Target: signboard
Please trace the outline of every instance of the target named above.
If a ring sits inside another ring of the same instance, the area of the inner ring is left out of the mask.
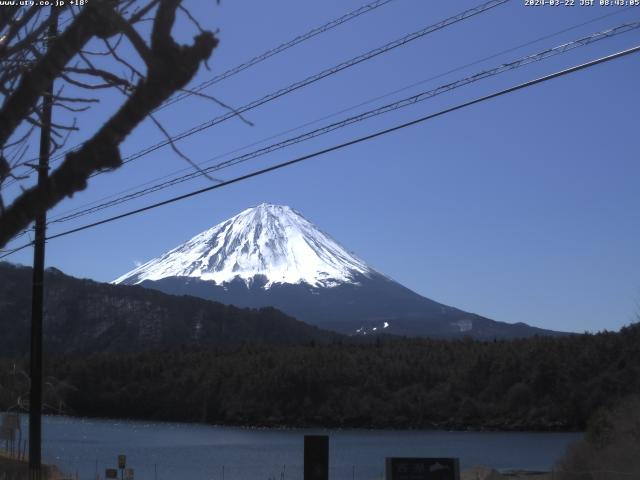
[[[304,480],[328,480],[329,468],[329,437],[318,435],[304,435]]]
[[[459,460],[456,458],[386,458],[385,466],[386,480],[460,480],[459,469]]]
[[[124,469],[126,466],[126,455],[118,455],[118,468],[120,469]]]
[[[132,468],[126,468],[124,472],[124,480],[134,480],[134,469]]]
[[[109,468],[105,470],[105,478],[110,479],[117,479],[118,477],[118,473],[117,469]]]

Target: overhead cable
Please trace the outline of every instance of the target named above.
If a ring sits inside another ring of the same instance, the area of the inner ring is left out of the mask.
[[[157,111],[199,92],[206,88],[241,72],[269,58],[285,51],[320,34],[324,33],[336,27],[394,1],[395,0],[376,0],[371,2],[311,30],[290,40],[268,50],[198,85],[169,99],[163,104],[153,111]],[[81,147],[82,142],[61,152],[52,158],[52,164],[63,158],[69,153]],[[39,160],[36,158],[31,161]]]
[[[425,116],[336,145],[309,154],[237,177],[219,184],[213,185],[140,208],[49,236],[46,240],[51,240],[76,233],[170,204],[189,198],[274,171],[354,145],[368,141],[373,139],[471,106],[517,91],[608,62],[640,51],[640,45],[624,50],[550,74],[471,100]],[[0,259],[30,246],[32,242],[16,248],[0,257]]]
[[[69,221],[167,188],[202,176],[205,173],[211,173],[290,146],[331,132],[355,123],[418,103],[466,85],[516,69],[566,52],[608,38],[640,28],[639,22],[628,23],[609,29],[527,56],[518,59],[441,86],[411,96],[344,119],[247,153],[216,164],[196,172],[192,172],[91,207],[52,219],[49,223],[59,223]]]
[[[292,92],[366,61],[430,34],[499,6],[510,0],[491,0],[484,3],[414,32],[353,58],[273,92],[217,117],[202,123],[171,137],[125,157],[122,161],[123,165],[129,163],[163,147],[203,131],[241,114],[279,98]],[[99,175],[104,172],[97,172],[91,176]]]
[[[230,151],[217,155],[206,161],[199,163],[199,167],[206,164],[268,141],[296,131],[358,108],[364,106],[437,79],[509,53],[595,22],[611,16],[617,15],[633,7],[629,7],[607,13],[568,27],[509,48],[466,64],[457,67],[406,86],[375,97],[316,119],[288,129],[253,142],[242,147],[237,147]],[[68,210],[51,218],[54,219],[59,218],[80,210],[85,210],[91,206],[103,203],[107,200],[113,199],[131,191],[187,171],[192,171],[187,167],[131,187],[116,193],[111,194],[77,207]]]
[[[156,109],[156,111],[164,108],[205,89],[217,83],[267,59],[307,40],[371,11],[394,0],[377,0],[350,12],[323,25],[313,29],[288,41],[266,51],[261,54],[234,67],[190,89],[190,91],[184,92],[168,100],[162,105]]]

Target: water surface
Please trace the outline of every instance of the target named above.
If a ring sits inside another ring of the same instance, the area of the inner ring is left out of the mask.
[[[80,479],[96,479],[96,472],[104,479],[104,468],[116,466],[117,454],[127,454],[127,465],[135,469],[135,479],[230,480],[294,480],[302,478],[303,439],[304,434],[326,434],[330,436],[330,478],[334,480],[370,480],[383,478],[384,458],[391,456],[459,457],[462,469],[476,465],[488,465],[500,469],[525,469],[550,470],[568,444],[580,438],[580,433],[453,432],[442,431],[314,430],[292,429],[280,430],[210,426],[197,424],[104,420],[46,416],[43,421],[43,459],[61,467],[66,474],[78,474]]]

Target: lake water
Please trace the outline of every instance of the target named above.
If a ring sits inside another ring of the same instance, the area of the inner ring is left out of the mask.
[[[303,434],[327,434],[330,438],[330,479],[335,480],[370,480],[383,478],[384,458],[390,456],[460,457],[461,469],[477,465],[488,465],[500,469],[515,468],[549,470],[570,443],[580,438],[581,433],[509,433],[487,432],[409,431],[267,429],[235,428],[176,423],[103,420],[61,417],[45,417],[43,423],[43,458],[48,462],[58,464],[66,474],[78,474],[80,479],[96,479],[96,471],[104,478],[104,468],[116,466],[117,454],[127,454],[127,465],[135,469],[135,480],[209,480],[293,480],[302,478]]]

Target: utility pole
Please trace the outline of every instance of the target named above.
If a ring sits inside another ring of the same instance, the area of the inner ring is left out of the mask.
[[[43,399],[43,288],[46,224],[46,209],[36,217],[35,224],[34,258],[33,271],[30,358],[30,389],[29,412],[29,466],[30,480],[41,480],[42,403]],[[43,92],[42,107],[38,172],[38,187],[44,186],[48,175],[51,133],[53,94],[53,78]],[[51,20],[48,31],[47,48],[51,45],[57,34],[58,12],[53,5],[50,12]]]

